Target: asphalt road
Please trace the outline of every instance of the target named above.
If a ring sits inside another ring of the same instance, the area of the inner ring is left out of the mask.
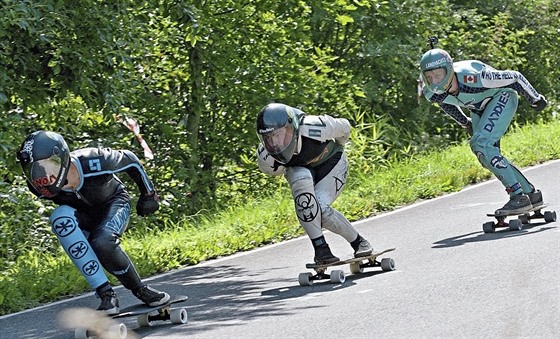
[[[188,294],[189,323],[182,325],[157,324],[149,328],[138,328],[131,317],[124,321],[141,338],[302,338],[326,337],[369,338],[560,338],[560,244],[559,221],[547,224],[540,220],[534,220],[520,231],[501,229],[492,234],[482,233],[482,223],[492,220],[484,215],[505,204],[507,197],[503,188],[495,179],[443,197],[414,204],[386,214],[356,223],[356,228],[379,250],[391,247],[398,248],[389,254],[396,262],[397,270],[388,273],[375,268],[360,275],[351,275],[348,266],[342,266],[348,277],[344,284],[332,284],[327,281],[304,287],[298,285],[298,274],[307,271],[304,266],[313,256],[310,240],[304,237],[176,271],[150,279],[152,285],[174,294]],[[80,306],[97,307],[98,301],[91,293],[83,296],[0,318],[0,338],[74,338],[73,332],[59,327],[56,319],[59,312],[67,308]],[[523,170],[531,181],[542,190],[549,209],[560,213],[560,160]],[[351,247],[335,234],[325,233],[334,253],[340,256],[351,253]],[[136,302],[127,290],[117,288],[122,306]]]

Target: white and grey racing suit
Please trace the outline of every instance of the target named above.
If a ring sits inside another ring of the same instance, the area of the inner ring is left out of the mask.
[[[295,153],[288,163],[282,164],[275,160],[260,143],[257,152],[259,168],[265,173],[271,175],[284,175],[290,185],[295,205],[296,214],[301,225],[312,240],[323,236],[322,227],[342,236],[349,242],[357,239],[358,233],[345,216],[330,206],[339,196],[345,187],[348,171],[348,161],[344,151],[344,144],[349,140],[351,127],[347,119],[331,117],[327,115],[315,116],[306,115],[301,118],[299,129],[299,138]]]

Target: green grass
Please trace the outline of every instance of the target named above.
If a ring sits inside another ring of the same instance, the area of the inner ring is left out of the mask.
[[[173,269],[196,264],[202,261],[256,248],[265,244],[274,243],[302,235],[304,231],[297,224],[287,184],[280,184],[279,189],[268,198],[260,200],[248,198],[243,206],[234,206],[215,215],[203,215],[167,225],[164,230],[128,230],[123,239],[123,247],[134,260],[142,276],[147,276]],[[354,221],[421,200],[460,190],[467,185],[491,178],[491,174],[480,166],[466,143],[445,150],[411,157],[405,161],[393,163],[366,174],[350,172],[348,186],[345,192],[334,206]],[[30,252],[22,256],[5,271],[0,272],[0,314],[7,314],[48,302],[88,291],[90,289],[61,249],[56,256],[40,252]],[[523,167],[560,158],[560,119],[551,123],[529,125],[522,128],[515,127],[502,139],[502,149],[507,158],[518,166]]]

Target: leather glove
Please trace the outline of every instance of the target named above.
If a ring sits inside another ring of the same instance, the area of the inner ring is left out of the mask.
[[[141,216],[145,216],[155,213],[159,208],[159,196],[155,191],[151,194],[141,195],[138,200],[136,207],[137,214]]]
[[[544,109],[547,105],[548,104],[546,98],[542,95],[540,95],[539,99],[530,106],[536,111],[540,111]]]

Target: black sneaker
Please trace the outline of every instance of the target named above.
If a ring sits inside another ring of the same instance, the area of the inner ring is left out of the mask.
[[[505,216],[509,215],[523,213],[532,209],[532,205],[529,196],[524,194],[517,195],[511,196],[509,201],[501,208],[495,211],[495,215],[501,215]]]
[[[352,246],[354,250],[354,256],[355,258],[368,256],[369,255],[373,252],[373,248],[368,241],[360,236],[358,240],[356,241],[351,243]]]
[[[133,290],[133,294],[144,303],[149,306],[157,306],[162,305],[166,303],[171,299],[168,293],[158,291],[146,285],[138,290],[134,291]]]
[[[543,205],[543,201],[542,194],[540,190],[536,190],[533,192],[528,194],[528,196],[533,207],[535,208],[540,206]]]
[[[118,314],[120,310],[119,308],[119,304],[117,296],[115,292],[111,289],[104,292],[97,296],[101,299],[101,303],[100,305],[97,309],[98,311],[102,311],[107,314],[109,315],[113,315]]]
[[[339,258],[333,255],[328,245],[323,245],[315,248],[315,254],[314,259],[315,263],[320,265],[325,264],[329,264],[340,260]]]

